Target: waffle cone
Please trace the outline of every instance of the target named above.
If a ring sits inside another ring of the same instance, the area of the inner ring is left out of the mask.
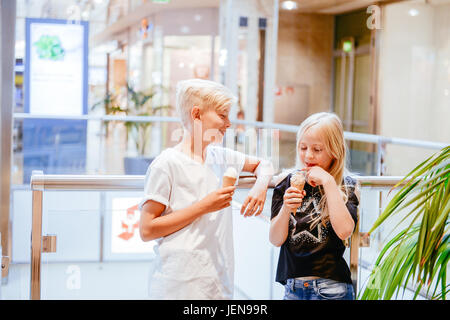
[[[225,176],[224,175],[223,180],[222,186],[225,187],[233,186],[235,184],[236,180],[236,178],[227,176]]]
[[[303,191],[304,187],[306,181],[303,173],[299,173],[294,175],[291,177],[291,187],[295,187],[296,188],[300,191]]]

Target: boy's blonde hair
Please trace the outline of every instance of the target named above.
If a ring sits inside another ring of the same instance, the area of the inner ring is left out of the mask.
[[[346,158],[347,150],[344,138],[344,134],[342,122],[336,114],[327,112],[321,112],[310,116],[302,122],[297,132],[296,147],[296,164],[297,168],[304,167],[304,164],[300,164],[299,151],[298,151],[300,142],[305,132],[312,127],[317,127],[320,134],[325,145],[325,150],[333,159],[328,171],[335,180],[345,202],[347,202],[348,196],[348,189],[344,182],[344,174],[348,174],[348,170],[346,168]],[[322,197],[319,206],[322,213],[320,217],[316,221],[311,224],[312,229],[321,220],[324,225],[329,219],[328,209],[326,203],[326,198],[322,187],[319,187]]]
[[[190,79],[178,82],[176,96],[176,107],[181,119],[182,124],[184,128],[189,129],[191,128],[191,121],[190,114],[193,107],[198,106],[202,112],[204,112],[212,109],[218,111],[230,109],[233,104],[236,103],[237,99],[230,90],[223,85],[219,83],[207,80],[199,79]]]

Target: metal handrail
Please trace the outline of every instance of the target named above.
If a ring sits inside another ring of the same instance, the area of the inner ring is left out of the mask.
[[[120,190],[124,191],[143,190],[145,175],[139,175],[132,176],[122,175],[55,175],[51,174],[33,173],[30,184],[32,190],[66,190],[105,191]],[[359,182],[362,187],[382,188],[391,187],[398,183],[404,177],[400,176],[353,176]],[[254,176],[244,175],[239,178],[237,188],[246,188],[251,187],[256,179]],[[273,188],[279,176],[275,176],[269,185],[270,188]]]
[[[43,192],[47,190],[59,190],[72,191],[76,190],[91,191],[109,191],[116,190],[129,191],[138,190],[142,191],[144,187],[145,176],[103,175],[46,175],[39,171],[34,171],[31,178],[32,202],[32,223],[31,246],[31,273],[30,290],[31,300],[40,299],[41,295],[41,286],[40,282],[41,268],[41,255],[43,251],[42,222],[43,196]],[[355,176],[362,187],[377,188],[391,187],[400,182],[403,177],[395,176]],[[360,244],[359,221],[351,238],[350,249],[350,268],[355,288],[357,288],[359,252]],[[255,177],[248,175],[242,175],[238,182],[237,188],[248,188],[252,187],[255,181]],[[280,179],[281,174],[272,179],[269,187],[273,188]]]
[[[67,115],[63,116],[57,115],[40,115],[25,113],[13,113],[13,119],[53,119],[76,120],[118,121],[149,122],[180,122],[179,117],[157,116],[128,116],[106,115],[79,115],[75,116]],[[344,131],[344,138],[348,140],[379,144],[391,144],[439,150],[449,145],[447,143],[408,139],[382,136],[378,135]],[[235,124],[239,124],[256,127],[256,128],[277,129],[288,132],[297,133],[299,126],[295,125],[282,124],[278,123],[269,123],[258,121],[253,121],[233,119],[230,123]]]

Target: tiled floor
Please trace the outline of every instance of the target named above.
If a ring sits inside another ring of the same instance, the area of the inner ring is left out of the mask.
[[[147,299],[148,271],[151,262],[106,262],[104,263],[55,263],[43,265],[41,278],[42,294],[42,299],[70,300],[85,299],[92,300],[103,299],[108,300],[112,299],[129,300],[136,300]],[[9,276],[8,283],[1,286],[1,300],[24,300],[29,299],[30,285],[29,281],[30,277],[30,266],[27,264],[11,265]],[[236,287],[234,299],[247,299],[249,298]]]
[[[107,262],[103,263],[55,263],[43,265],[41,279],[42,291],[42,299],[61,300],[75,300],[79,299],[96,300],[138,300],[147,299],[147,288],[148,280],[146,276],[142,279],[142,275],[147,275],[149,268],[151,262]],[[8,283],[1,286],[1,300],[26,300],[30,298],[30,266],[26,264],[10,265]],[[248,296],[236,286],[234,296],[235,300],[249,300]],[[407,300],[413,298],[413,293],[407,289],[404,295],[400,294],[398,299]],[[360,277],[366,279],[370,272],[362,267]]]

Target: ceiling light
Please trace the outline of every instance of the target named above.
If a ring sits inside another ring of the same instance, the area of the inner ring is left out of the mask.
[[[419,15],[419,11],[417,9],[413,8],[408,11],[408,12],[410,16],[414,17],[418,15]]]
[[[283,1],[281,4],[281,8],[285,10],[294,10],[298,8],[298,6],[296,2],[294,1]]]

